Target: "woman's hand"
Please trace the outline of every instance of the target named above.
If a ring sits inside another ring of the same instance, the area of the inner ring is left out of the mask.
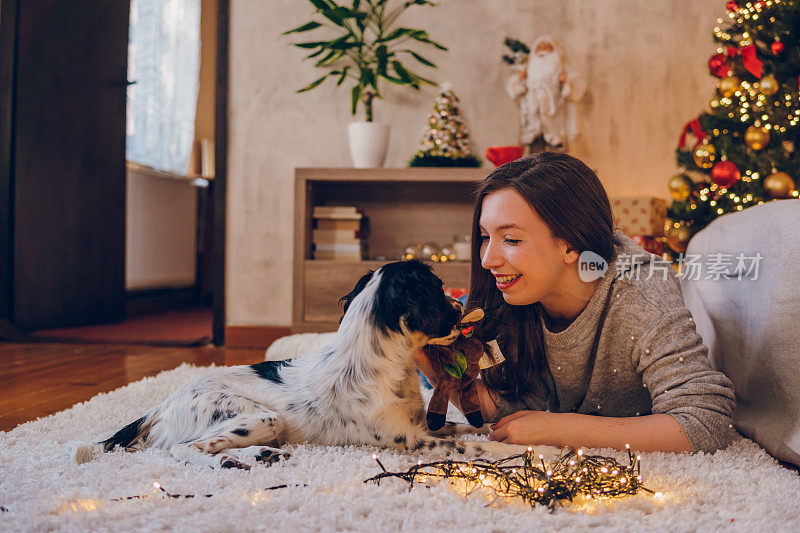
[[[491,426],[492,432],[489,436],[490,440],[523,445],[546,445],[559,446],[561,443],[555,442],[558,432],[555,426],[556,420],[552,413],[541,411],[529,411],[525,410],[514,413],[503,418]]]

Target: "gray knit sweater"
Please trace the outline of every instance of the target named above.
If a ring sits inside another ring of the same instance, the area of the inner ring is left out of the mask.
[[[735,403],[733,385],[727,377],[711,368],[707,356],[707,350],[684,303],[677,277],[669,264],[646,252],[627,236],[615,232],[621,243],[615,250],[616,255],[585,308],[567,328],[557,333],[549,331],[544,321],[536,326],[542,328],[546,349],[546,357],[558,397],[559,411],[615,417],[626,417],[665,413],[672,415],[679,423],[695,451],[713,451],[727,446],[737,434],[732,428],[732,415]],[[493,391],[498,411],[492,422],[521,409],[545,410],[545,402],[537,397],[511,398]],[[611,298],[601,332],[594,365],[590,365],[590,353],[604,305]]]

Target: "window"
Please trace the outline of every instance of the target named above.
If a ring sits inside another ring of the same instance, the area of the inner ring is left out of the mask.
[[[131,162],[184,176],[188,171],[193,142],[199,79],[200,49],[200,0],[132,0],[131,5],[128,62],[128,79],[135,83],[129,85],[127,95],[127,116],[126,157]]]

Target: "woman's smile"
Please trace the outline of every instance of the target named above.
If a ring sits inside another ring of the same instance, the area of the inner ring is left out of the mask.
[[[508,289],[513,285],[522,277],[521,274],[517,274],[513,275],[495,275],[496,279],[496,285],[498,289],[502,291]]]

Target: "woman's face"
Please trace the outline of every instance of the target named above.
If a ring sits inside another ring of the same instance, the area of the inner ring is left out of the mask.
[[[559,290],[568,267],[564,260],[568,245],[563,241],[554,237],[545,223],[519,193],[511,189],[501,189],[486,196],[483,201],[480,219],[481,239],[481,265],[495,276],[497,288],[501,291],[506,302],[511,305],[527,305],[538,301],[547,306],[547,302],[559,298]]]

